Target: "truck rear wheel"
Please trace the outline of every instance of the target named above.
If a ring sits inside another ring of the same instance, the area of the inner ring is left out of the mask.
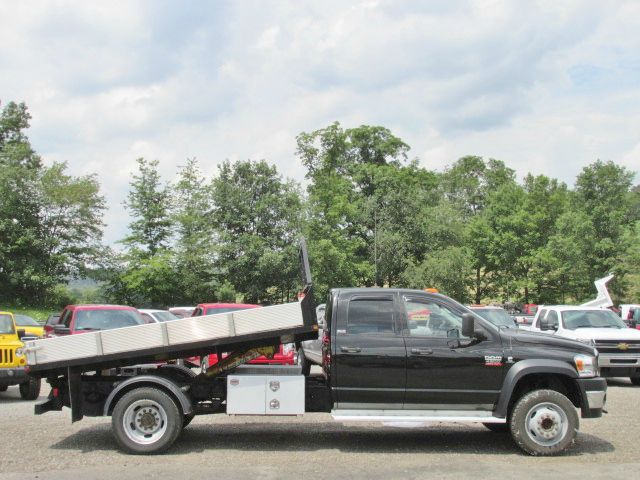
[[[630,377],[630,380],[632,384],[636,386],[640,386],[640,377]]]
[[[20,396],[24,400],[36,400],[39,396],[40,391],[41,387],[41,379],[36,379],[30,377],[28,381],[19,385]]]
[[[7,391],[8,387],[9,386],[4,385],[6,386],[0,386],[0,392],[4,392]]]
[[[535,390],[525,395],[517,401],[511,415],[511,432],[514,440],[520,448],[531,455],[538,456],[554,455],[564,450],[574,441],[579,425],[579,420],[574,406],[567,397],[553,390]]]
[[[149,387],[143,387],[127,392],[115,405],[112,415],[112,427],[114,435],[120,447],[130,453],[139,454],[150,454],[162,452],[171,446],[179,435],[183,427],[183,415],[174,401],[168,394],[158,389]]]

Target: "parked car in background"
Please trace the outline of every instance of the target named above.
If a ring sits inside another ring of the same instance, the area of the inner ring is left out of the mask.
[[[628,324],[630,324],[634,317],[635,312],[640,311],[640,304],[622,304],[618,307],[620,307],[620,315],[623,321],[624,321]],[[635,329],[635,325],[631,327]]]
[[[210,315],[231,312],[235,311],[255,308],[259,308],[261,305],[253,304],[225,303],[203,303],[197,305],[194,310],[191,316],[197,316]]]
[[[24,330],[27,336],[44,337],[44,327],[34,319],[29,316],[21,314],[14,314],[15,322],[18,329]]]
[[[596,347],[599,353],[598,364],[601,377],[629,377],[632,383],[640,386],[640,331],[628,328],[618,315],[606,308],[578,306],[564,306],[545,306],[540,309],[530,329],[531,331],[542,332],[561,337],[570,338]]]
[[[130,306],[110,305],[85,304],[83,305],[68,305],[62,312],[59,323],[53,326],[53,335],[56,336],[80,333],[88,331],[105,330],[116,328],[145,324],[145,322],[138,310]]]
[[[298,352],[298,363],[302,370],[303,375],[308,376],[312,365],[322,365],[322,340],[324,336],[324,331],[326,327],[325,310],[326,312],[326,304],[321,304],[316,307],[316,315],[318,326],[318,338],[310,340],[303,341]]]
[[[256,304],[218,303],[203,303],[197,305],[194,310],[192,316],[194,317],[206,315],[212,315],[262,307]],[[295,365],[297,358],[297,354],[295,350],[295,346],[291,344],[280,345],[278,350],[272,358],[261,356],[247,362],[253,364]],[[202,369],[205,370],[210,366],[216,364],[218,360],[217,355],[213,354],[199,361]],[[193,363],[197,363],[196,359],[187,359]],[[227,355],[222,354],[222,358]]]
[[[494,325],[500,327],[507,327],[511,328],[518,327],[518,323],[504,308],[496,306],[486,305],[468,305],[468,308],[478,315],[492,323]]]
[[[23,349],[24,345],[21,338],[27,338],[25,330],[16,326],[14,315],[9,312],[0,312],[0,392],[6,391],[9,386],[18,385],[21,398],[25,400],[34,400],[38,398],[41,384],[41,380],[28,376],[26,370],[26,356]]]
[[[196,307],[192,306],[183,306],[179,307],[172,307],[167,310],[178,317],[182,318],[191,317]]]
[[[156,323],[175,320],[182,318],[167,310],[151,309],[137,309],[146,323]]]
[[[629,317],[626,322],[630,328],[634,328],[640,330],[640,307],[633,309],[630,310]]]
[[[54,326],[60,323],[60,319],[61,315],[60,313],[56,314],[51,314],[47,319],[43,328],[45,337],[48,337],[53,336],[53,330]]]

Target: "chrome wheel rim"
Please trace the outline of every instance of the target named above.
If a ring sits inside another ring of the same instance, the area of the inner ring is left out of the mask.
[[[566,413],[556,405],[552,403],[545,402],[536,405],[528,411],[525,421],[525,427],[530,438],[539,445],[544,446],[554,446],[566,436],[568,429],[568,419]]]
[[[126,410],[123,419],[123,426],[128,438],[138,444],[146,445],[151,444],[159,440],[163,436],[167,429],[167,415],[165,409],[156,402],[149,400],[138,400],[130,405]]]

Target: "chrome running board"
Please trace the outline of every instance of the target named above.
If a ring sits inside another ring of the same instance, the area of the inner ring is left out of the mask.
[[[491,423],[502,424],[506,423],[506,418],[500,418],[493,416],[493,412],[485,411],[437,410],[348,410],[339,409],[331,411],[331,414],[336,421],[347,422],[440,422],[483,423]]]

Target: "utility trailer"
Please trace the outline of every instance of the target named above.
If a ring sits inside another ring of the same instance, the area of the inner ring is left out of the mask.
[[[298,366],[243,366],[245,362],[262,355],[273,355],[281,343],[297,343],[318,337],[318,329],[306,245],[303,239],[300,245],[300,260],[304,297],[301,301],[286,304],[135,326],[32,341],[25,344],[29,373],[32,377],[45,378],[52,388],[47,401],[34,407],[36,415],[70,406],[72,422],[79,421],[85,416],[112,416],[113,431],[119,444],[131,453],[153,453],[168,449],[183,428],[198,414],[220,413],[262,415],[296,415],[315,408],[319,394],[327,398],[327,388],[321,379],[305,379]],[[198,355],[202,357],[217,353],[219,362],[199,374],[171,361]],[[324,401],[322,409],[327,412],[331,401]],[[307,401],[305,394],[314,397]]]

